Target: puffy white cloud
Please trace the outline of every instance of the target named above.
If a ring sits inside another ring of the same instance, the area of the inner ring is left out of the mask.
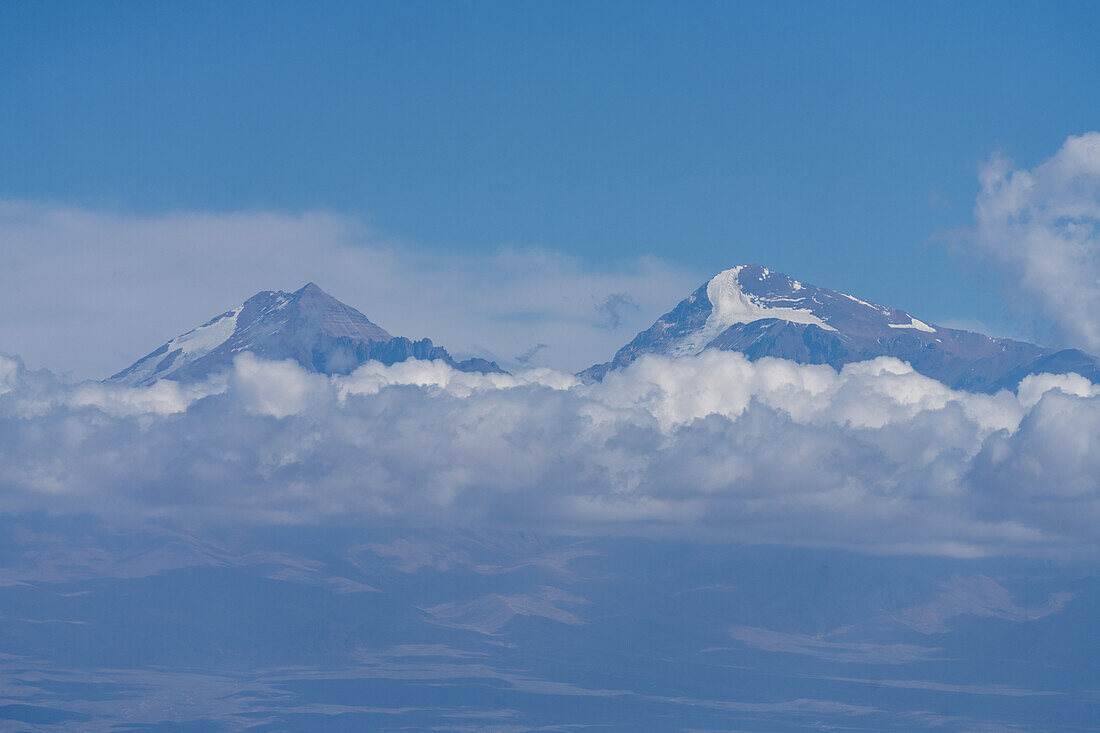
[[[575,376],[547,369],[531,369],[511,374],[490,373],[486,374],[457,371],[438,361],[409,360],[389,366],[376,362],[368,362],[346,377],[334,377],[331,381],[343,403],[351,395],[375,394],[387,387],[397,385],[416,386],[430,388],[432,392],[443,392],[464,397],[480,391],[532,385],[540,385],[558,389],[566,389],[580,383]]]
[[[0,395],[11,391],[15,387],[20,365],[18,361],[14,359],[0,355]]]
[[[325,376],[306,372],[293,361],[270,361],[258,359],[249,353],[238,356],[235,360],[232,381],[235,396],[248,412],[280,418],[301,412],[311,406],[315,408],[330,400]]]
[[[190,212],[142,216],[102,210],[0,200],[0,248],[5,254],[0,276],[0,349],[20,353],[32,366],[75,370],[76,376],[101,378],[120,370],[174,336],[209,320],[260,290],[295,290],[311,280],[395,334],[416,338],[429,337],[453,351],[504,360],[543,344],[534,361],[574,372],[600,360],[703,280],[705,273],[693,273],[651,257],[624,261],[600,270],[564,254],[539,248],[503,249],[475,256],[445,253],[387,240],[356,218],[319,211],[294,215],[256,212],[214,214]],[[611,329],[605,304],[616,298],[639,306],[618,309]]]
[[[183,412],[194,400],[225,390],[224,379],[192,386],[165,380],[146,387],[133,387],[93,382],[85,382],[76,386],[68,396],[67,404],[73,408],[94,407],[113,417],[123,417],[149,414],[166,415]]]
[[[1071,373],[1058,375],[1046,374],[1029,375],[1022,380],[1017,389],[1018,398],[1022,407],[1029,409],[1035,406],[1046,393],[1055,390],[1079,397],[1093,397],[1100,396],[1100,386],[1093,384],[1087,379],[1077,374]]]
[[[1062,343],[1094,352],[1100,351],[1100,131],[1069,137],[1055,155],[1031,169],[1016,169],[1006,157],[996,155],[980,170],[981,191],[974,210],[975,226],[969,241],[976,252],[1001,265],[1011,286],[1010,292],[1024,313],[1038,311]]]
[[[347,377],[319,377],[288,362],[266,362],[244,354],[226,380],[188,389],[168,382],[141,389],[29,379],[20,366],[0,402],[0,511],[89,512],[138,521],[151,517],[184,522],[337,522],[527,528],[545,531],[658,533],[705,538],[960,555],[1006,552],[1093,552],[1100,509],[1100,388],[1072,375],[1028,377],[1017,394],[980,395],[950,390],[893,359],[880,359],[835,370],[770,359],[751,362],[737,353],[705,352],[698,357],[672,360],[648,356],[598,384],[580,384],[571,376],[540,369],[511,376],[463,374],[438,363],[368,364]]]

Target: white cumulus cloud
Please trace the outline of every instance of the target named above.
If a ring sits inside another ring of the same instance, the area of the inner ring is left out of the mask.
[[[890,358],[834,369],[716,351],[677,360],[648,356],[597,384],[582,384],[570,375],[540,369],[507,375],[466,374],[438,362],[370,363],[347,376],[325,378],[287,362],[270,362],[242,354],[228,378],[189,388],[164,382],[143,389],[88,383],[72,386],[26,371],[16,360],[0,403],[0,511],[88,512],[136,522],[154,518],[192,523],[351,522],[360,525],[456,526],[592,533],[607,531],[933,554],[1094,552],[1100,508],[1100,459],[1093,448],[1100,439],[1100,387],[1073,375],[1027,377],[1018,391],[987,395],[953,391]]]
[[[1002,155],[995,156],[980,170],[981,191],[974,209],[975,227],[969,239],[976,253],[1000,265],[1006,275],[1010,294],[1024,313],[1038,312],[1061,344],[1080,348],[1093,353],[1100,352],[1100,132],[1092,132],[1069,137],[1053,156],[1030,169],[1019,169]]]

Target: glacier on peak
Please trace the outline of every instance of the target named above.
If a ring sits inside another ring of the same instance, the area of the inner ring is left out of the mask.
[[[237,319],[243,309],[243,305],[218,316],[207,323],[172,340],[168,345],[170,351],[176,348],[182,349],[183,354],[193,358],[197,358],[209,352],[230,338],[236,329]]]
[[[782,301],[760,297],[747,292],[741,286],[739,276],[746,266],[735,266],[716,275],[706,284],[706,296],[711,305],[711,312],[702,328],[688,334],[672,350],[673,355],[695,354],[704,349],[709,342],[732,325],[746,323],[768,318],[774,318],[794,323],[813,324],[830,331],[836,330],[808,309],[776,304],[800,302],[801,297]],[[792,292],[804,289],[802,284],[784,275]],[[773,274],[766,268],[760,268],[759,282]]]

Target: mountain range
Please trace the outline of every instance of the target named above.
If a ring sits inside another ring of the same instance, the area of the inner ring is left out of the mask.
[[[742,352],[751,359],[774,357],[806,364],[826,364],[838,369],[847,364],[887,355],[908,362],[916,371],[956,389],[985,392],[1012,389],[1028,374],[1074,372],[1100,383],[1100,360],[1077,349],[1053,349],[929,323],[906,312],[805,283],[759,265],[742,265],[720,272],[618,350],[611,360],[578,373],[584,380],[595,381],[648,353],[677,358],[710,349]],[[346,374],[371,359],[388,365],[410,359],[441,360],[459,370],[484,373],[504,371],[494,362],[478,358],[459,361],[428,339],[414,340],[392,334],[311,283],[293,293],[265,290],[202,325],[171,340],[107,380],[128,385],[146,385],[165,378],[183,382],[200,381],[229,368],[236,354],[248,351],[267,359],[291,359],[310,371],[325,374]]]

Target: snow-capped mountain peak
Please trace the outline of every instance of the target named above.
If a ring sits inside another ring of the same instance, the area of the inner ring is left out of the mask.
[[[766,267],[739,265],[717,274],[705,285],[705,296],[710,305],[710,313],[702,328],[686,334],[671,350],[674,355],[695,354],[704,349],[708,343],[731,326],[771,318],[797,323],[816,325],[826,330],[836,330],[813,312],[803,295],[794,295],[804,289],[802,284],[785,275],[771,273]],[[758,294],[741,285],[741,276],[744,271],[749,280],[767,284],[766,288],[758,288]]]
[[[839,368],[844,364],[882,356],[893,356],[910,363],[914,369],[954,387],[987,391],[1014,386],[1021,377],[1040,368],[1051,372],[1072,370],[1088,374],[1100,373],[1095,358],[1075,350],[1053,351],[1022,342],[936,326],[901,310],[865,301],[855,296],[804,283],[760,265],[739,265],[718,273],[618,351],[610,362],[593,366],[580,374],[595,380],[647,353],[676,357],[689,356],[707,349],[739,351],[753,358],[771,356],[806,363],[823,363]]]
[[[495,364],[479,359],[455,362],[443,348],[435,346],[427,338],[417,341],[393,336],[356,309],[336,299],[312,282],[294,292],[262,291],[235,308],[175,338],[110,378],[114,382],[135,385],[147,384],[167,378],[179,381],[196,381],[229,369],[237,354],[247,351],[266,359],[291,359],[310,370],[326,374],[347,373],[366,361],[373,360],[392,363],[411,358],[443,360],[459,368],[474,371],[499,371]]]

